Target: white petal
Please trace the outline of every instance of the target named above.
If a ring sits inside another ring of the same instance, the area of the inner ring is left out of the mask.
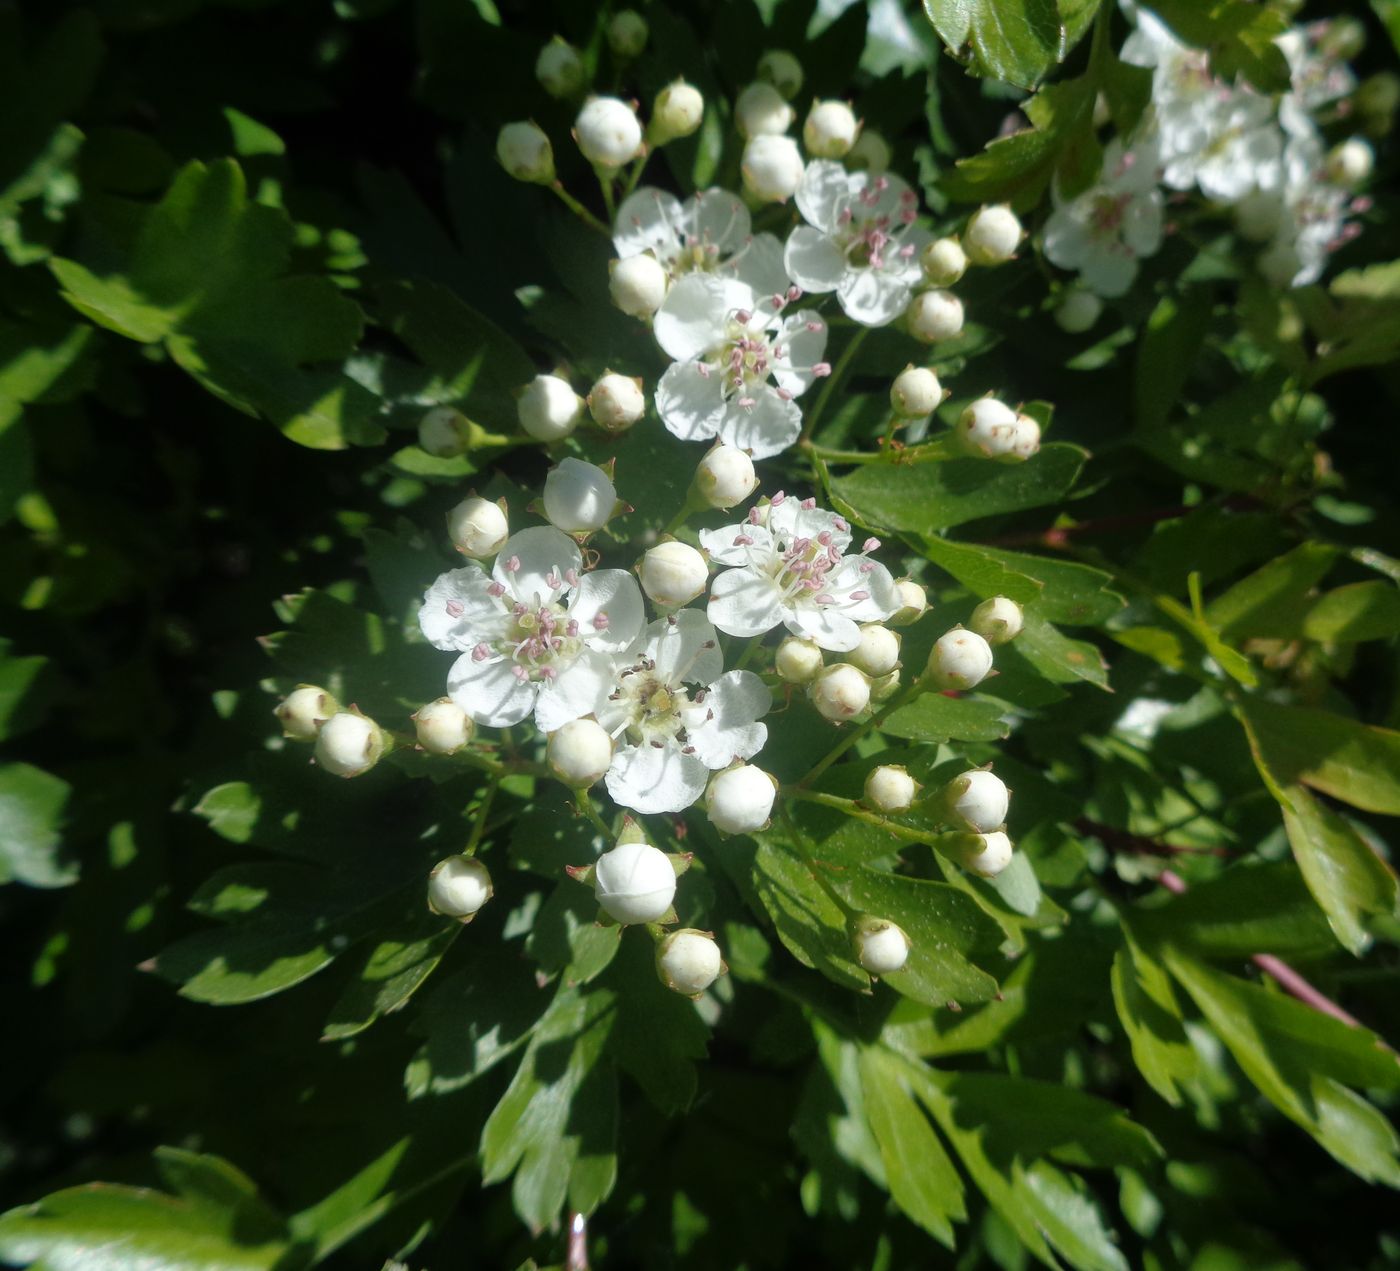
[[[784,620],[785,613],[776,584],[770,578],[746,569],[730,569],[719,575],[712,584],[707,614],[714,626],[727,634],[742,637],[760,636]]]
[[[794,609],[787,623],[788,630],[794,634],[807,636],[824,649],[832,651],[848,651],[857,647],[860,642],[860,633],[857,624],[833,607],[824,607],[813,604],[806,604]]]
[[[480,565],[471,564],[441,575],[427,590],[419,615],[419,625],[425,636],[436,648],[453,651],[468,651],[481,641],[492,642],[503,634],[509,620],[500,601],[487,592],[490,580]]]
[[[642,630],[645,608],[635,576],[625,570],[605,569],[584,574],[567,614],[579,623],[579,633],[591,648],[614,653],[630,648]],[[596,629],[594,620],[600,613],[606,615],[607,623],[603,630]]]
[[[703,793],[709,777],[709,770],[697,755],[685,755],[677,744],[670,742],[658,747],[647,745],[624,747],[617,752],[606,778],[607,791],[616,803],[639,813],[650,814],[680,812],[694,804]]]
[[[1136,199],[1126,207],[1122,227],[1123,239],[1138,257],[1146,257],[1155,253],[1160,247],[1163,233],[1160,195],[1154,191],[1154,197]]]
[[[828,160],[815,160],[808,164],[795,198],[798,209],[809,223],[828,235],[838,229],[837,220],[841,211],[851,199],[853,188],[860,188],[839,162]]]
[[[754,289],[758,295],[785,294],[791,281],[784,260],[784,246],[773,234],[761,233],[739,248],[720,268],[720,272],[734,276]]]
[[[450,697],[476,723],[492,727],[507,727],[519,722],[528,716],[534,705],[538,689],[536,684],[518,679],[514,673],[515,662],[502,658],[480,662],[475,661],[469,652],[457,659],[449,672],[447,686]]]
[[[674,362],[661,377],[655,395],[657,411],[669,432],[683,441],[707,440],[715,435],[725,410],[721,374],[696,361]]]
[[[845,256],[825,232],[808,226],[800,225],[793,229],[788,238],[784,253],[784,265],[791,279],[808,292],[821,293],[833,291],[839,286],[847,271],[848,266]]]
[[[1056,209],[1047,220],[1044,231],[1043,247],[1046,258],[1061,268],[1070,270],[1077,269],[1085,255],[1090,240],[1089,233],[1079,216],[1081,200]]]
[[[498,554],[493,570],[494,579],[504,585],[508,593],[529,606],[552,601],[560,589],[569,586],[564,580],[567,573],[582,570],[582,557],[578,545],[567,535],[553,527],[544,526],[525,529],[510,537]],[[546,577],[552,577],[560,586],[555,587],[546,582]]]
[[[680,250],[682,243],[676,228],[683,218],[682,204],[673,194],[653,187],[641,187],[626,199],[618,209],[614,227],[613,241],[620,257],[625,258],[651,249],[661,261],[669,261]]]
[[[709,768],[718,769],[728,766],[734,759],[747,759],[758,753],[766,742],[768,728],[758,721],[771,707],[773,694],[757,675],[744,670],[732,670],[715,681],[706,692],[702,705],[713,717],[697,727],[688,729],[688,742]]]
[[[772,554],[772,538],[767,528],[746,522],[713,530],[700,530],[698,536],[702,547],[709,555],[711,561],[716,564],[742,566],[756,558],[765,560]],[[735,544],[735,538],[751,538],[752,544]]]
[[[678,361],[685,361],[710,352],[723,340],[727,316],[736,309],[754,309],[756,298],[751,288],[735,279],[702,274],[688,274],[674,283],[654,318],[653,331],[657,341],[665,352]]]
[[[843,280],[838,295],[841,307],[850,318],[868,327],[879,327],[887,324],[902,313],[908,306],[911,295],[911,286],[897,274],[871,268],[850,271]]]
[[[1115,243],[1106,248],[1088,254],[1080,267],[1081,279],[1090,290],[1105,298],[1117,298],[1126,293],[1138,271],[1138,265],[1135,258]]]
[[[542,732],[552,732],[570,722],[587,715],[597,715],[606,705],[608,696],[616,686],[617,663],[613,655],[586,648],[572,664],[558,673],[554,679],[542,681],[535,707],[535,724]]]
[[[841,613],[859,622],[878,622],[894,614],[902,605],[897,585],[885,565],[858,556],[845,558],[831,577],[832,587],[842,599]],[[852,591],[864,591],[870,593],[865,600],[855,601],[847,599]],[[861,573],[860,564],[873,564],[873,568]]]
[[[823,360],[829,330],[825,320],[816,310],[803,310],[784,318],[781,324],[778,342],[783,351],[783,356],[774,362],[773,375],[780,387],[796,396],[802,394],[815,380],[810,368]],[[816,330],[808,329],[815,324]]]
[[[747,208],[738,196],[720,188],[711,188],[697,194],[683,205],[679,225],[683,233],[690,235],[703,243],[716,245],[721,257],[729,256],[740,249],[750,237],[751,219]]]
[[[770,385],[762,385],[753,391],[754,406],[749,407],[739,406],[737,397],[729,400],[719,425],[719,437],[727,443],[750,452],[755,459],[764,459],[780,453],[796,442],[801,432],[801,412],[795,401],[783,401]]]
[[[675,622],[664,619],[652,623],[646,628],[643,653],[655,662],[657,674],[671,687],[678,687],[684,682],[707,684],[721,674],[723,661],[714,627],[699,609],[683,609],[674,615]]]

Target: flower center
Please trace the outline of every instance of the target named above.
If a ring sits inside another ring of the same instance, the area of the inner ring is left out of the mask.
[[[1125,194],[1121,195],[1099,194],[1094,197],[1089,219],[1092,228],[1096,235],[1106,237],[1115,236],[1120,231],[1131,196]]]
[[[622,722],[614,735],[625,732],[629,740],[638,745],[652,744],[658,746],[673,738],[685,742],[685,713],[692,705],[689,695],[684,688],[671,686],[655,673],[654,663],[644,658],[622,673],[615,698],[622,710]]]
[[[901,235],[917,218],[917,196],[911,189],[900,192],[898,209],[891,211],[879,210],[889,184],[888,178],[880,177],[856,196],[854,203],[847,204],[838,215],[834,240],[853,268],[883,269],[886,265],[907,261],[913,254],[914,246],[900,244]]]
[[[511,622],[506,632],[493,647],[480,643],[472,653],[476,660],[485,661],[494,653],[514,662],[513,673],[521,682],[553,679],[558,673],[576,660],[583,646],[577,621],[568,617],[567,611],[558,603],[551,602],[532,607],[517,602],[510,611]]]

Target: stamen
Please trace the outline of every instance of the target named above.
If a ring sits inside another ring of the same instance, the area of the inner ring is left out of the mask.
[[[505,563],[505,567],[508,572],[514,573],[519,571],[521,567],[521,563],[518,556],[513,555]]]
[[[881,545],[881,541],[877,538],[871,537],[866,540],[862,546],[862,553],[870,553],[879,549]]]
[[[608,616],[605,612],[600,612],[592,619],[592,624],[595,630],[599,632],[606,631],[610,624]]]
[[[445,604],[446,611],[450,617],[455,618],[460,617],[464,611],[464,606],[459,602],[455,600],[450,600]]]
[[[800,506],[801,510],[811,510],[815,508],[816,504],[815,498],[810,497],[801,501]]]
[[[491,649],[484,643],[478,643],[472,651],[472,660],[478,664],[488,659],[491,655]]]
[[[497,581],[493,581],[488,586],[487,590],[489,595],[493,597],[498,598],[504,595],[506,589],[503,584]]]
[[[863,601],[870,598],[870,592],[862,590],[858,590],[850,593],[849,598],[854,601]]]

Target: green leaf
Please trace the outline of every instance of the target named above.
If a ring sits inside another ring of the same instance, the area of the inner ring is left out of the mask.
[[[1145,1079],[1166,1102],[1174,1107],[1182,1106],[1184,1086],[1198,1074],[1199,1060],[1185,1032],[1180,1010],[1166,969],[1127,940],[1115,955],[1111,981],[1115,1007],[1130,1041],[1134,1061]]]
[[[1019,0],[924,0],[924,12],[953,55],[968,54],[975,73],[1025,88],[1033,86],[1053,65],[1063,60],[1088,25],[1096,5],[1079,0]]]
[[[1241,74],[1263,93],[1284,92],[1290,85],[1289,64],[1275,41],[1287,30],[1287,20],[1281,12],[1245,0],[1153,0],[1151,7],[1183,42],[1208,50],[1214,72],[1228,82]]]
[[[1310,288],[1301,294],[1303,315],[1318,346],[1318,358],[1309,368],[1310,379],[1314,383],[1326,377],[1356,367],[1388,364],[1400,351],[1400,259],[1343,272],[1332,281],[1325,294],[1320,288]]]
[[[1207,333],[1211,301],[1209,291],[1203,288],[1193,288],[1178,296],[1167,295],[1160,300],[1150,316],[1139,340],[1134,381],[1136,428],[1145,433],[1155,432],[1179,406],[1182,392]]]
[[[1004,721],[1002,709],[995,704],[970,698],[949,697],[937,692],[928,692],[892,713],[880,729],[890,736],[925,742],[942,742],[952,740],[975,741],[993,741],[1005,738],[1009,732],[1009,725]]]
[[[1123,597],[1111,589],[1112,575],[1086,565],[973,544],[958,543],[934,537],[925,541],[925,554],[981,598],[1003,595],[1033,609],[1047,621],[1072,625],[1101,625],[1126,605]]]
[[[1025,614],[1023,629],[1013,647],[1017,654],[1053,683],[1070,683],[1083,680],[1105,691],[1110,691],[1107,664],[1100,649],[1094,644],[1065,636],[1039,614],[1032,611]],[[995,692],[995,680],[987,688]]]
[[[1208,605],[1205,612],[1207,621],[1223,635],[1235,640],[1257,637],[1290,637],[1299,629],[1303,616],[1311,605],[1305,598],[1330,569],[1338,554],[1337,549],[1325,544],[1308,542],[1271,561],[1236,584]]]
[[[6,741],[37,726],[47,715],[55,694],[56,678],[51,660],[43,656],[12,657],[8,653],[8,642],[0,638],[0,741]]]
[[[1307,611],[1302,620],[1302,633],[1307,639],[1328,643],[1353,643],[1378,639],[1389,639],[1400,633],[1400,589],[1392,582],[1375,580],[1346,585],[1326,593]]]
[[[68,782],[26,763],[0,763],[0,884],[16,880],[31,886],[48,888],[66,886],[77,880],[78,872],[76,864],[63,861],[60,854],[62,836],[60,831],[70,792]]]

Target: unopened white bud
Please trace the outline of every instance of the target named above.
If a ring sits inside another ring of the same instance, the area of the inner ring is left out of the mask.
[[[484,864],[472,857],[460,855],[447,858],[436,865],[429,877],[428,904],[432,912],[468,923],[493,895],[493,885],[489,872]]]
[[[636,157],[642,146],[641,125],[632,107],[622,100],[611,97],[594,97],[587,102],[575,120],[574,133],[578,146],[586,158],[597,167],[609,170],[621,167]]]
[[[1326,158],[1325,173],[1329,180],[1348,189],[1357,187],[1370,179],[1374,166],[1374,154],[1370,144],[1358,137],[1352,137],[1336,145]]]
[[[661,90],[655,99],[647,136],[653,145],[663,145],[670,141],[692,135],[700,126],[703,120],[705,104],[701,92],[681,78]]]
[[[943,792],[944,800],[950,816],[955,822],[981,834],[990,834],[1004,825],[1009,805],[1009,791],[1003,782],[990,771],[974,769],[963,773],[948,783]]]
[[[612,432],[624,431],[642,418],[646,409],[646,399],[640,379],[609,372],[603,375],[593,387],[587,399],[591,416],[600,427]]]
[[[531,121],[520,121],[505,124],[500,130],[497,141],[497,159],[511,177],[526,182],[546,184],[554,180],[555,170],[551,144],[547,135]]]
[[[1003,205],[984,206],[971,217],[962,239],[962,245],[969,259],[979,265],[994,265],[1003,263],[1013,258],[1023,235],[1021,223],[1009,206]]]
[[[920,258],[925,278],[936,287],[948,287],[959,281],[963,276],[968,266],[968,258],[958,239],[951,237],[943,237],[933,241],[924,248]]]
[[[997,457],[1011,454],[1015,445],[1017,422],[1016,412],[995,398],[983,397],[969,404],[960,415],[956,430],[959,444],[966,453],[981,457]]]
[[[961,863],[968,871],[985,878],[993,878],[1002,872],[1010,863],[1014,853],[1013,845],[1007,834],[1000,830],[989,833],[969,836],[968,841],[959,854]]]
[[[1034,456],[1040,450],[1041,428],[1038,421],[1025,412],[1017,412],[1015,420],[1015,429],[1010,456],[1001,456],[1005,460],[1025,461]]]
[[[710,986],[725,969],[718,944],[709,933],[691,929],[682,929],[668,935],[657,945],[656,964],[658,976],[667,987],[686,996],[697,996]]]
[[[1067,290],[1054,311],[1055,322],[1068,334],[1078,334],[1086,332],[1096,324],[1103,310],[1103,302],[1096,294],[1082,287],[1074,287]]]
[[[993,657],[991,648],[985,639],[977,633],[960,628],[954,628],[939,638],[931,651],[926,673],[936,688],[943,689],[968,689],[983,681],[992,669]]]
[[[447,515],[448,537],[459,552],[472,559],[484,559],[495,555],[509,536],[508,518],[498,504],[477,496],[471,496],[456,505]]]
[[[936,289],[919,293],[912,299],[906,314],[908,330],[913,337],[926,344],[955,337],[962,332],[964,324],[964,310],[961,302],[951,291]]]
[[[316,738],[315,759],[317,765],[333,775],[350,778],[359,775],[373,767],[385,750],[384,736],[373,720],[353,711],[343,711],[333,715],[323,723]]]
[[[571,788],[582,789],[591,786],[604,776],[611,765],[614,749],[612,738],[604,728],[590,717],[568,722],[549,736],[546,751],[547,761],[558,778]]]
[[[607,24],[607,39],[614,54],[620,59],[633,60],[642,53],[646,46],[650,28],[645,19],[633,9],[617,11]]]
[[[693,547],[678,541],[667,541],[650,548],[642,557],[638,571],[642,589],[657,605],[666,608],[679,608],[701,594],[708,583],[708,567],[705,557]]]
[[[795,112],[774,87],[768,83],[755,82],[742,89],[734,103],[734,117],[740,133],[749,140],[762,135],[776,135],[785,133],[795,119]]]
[[[594,867],[594,887],[596,898],[605,913],[622,925],[656,922],[666,916],[672,905],[676,889],[676,873],[669,858],[657,848],[643,842],[622,842],[599,857]]]
[[[906,812],[910,807],[917,793],[917,784],[904,767],[896,765],[880,765],[868,774],[864,787],[863,801],[869,806],[880,812],[890,814]]]
[[[814,102],[804,123],[803,134],[804,143],[809,153],[817,158],[840,159],[847,155],[854,145],[860,125],[848,103],[836,100]]]
[[[1231,210],[1235,227],[1240,236],[1252,242],[1265,243],[1272,239],[1280,228],[1285,213],[1285,205],[1281,192],[1273,190],[1253,190],[1234,204]]]
[[[758,480],[752,459],[745,451],[724,443],[718,443],[699,462],[694,480],[694,488],[710,507],[727,509],[747,499],[757,487]]]
[[[862,127],[860,134],[846,158],[847,167],[853,170],[865,170],[874,175],[883,174],[889,168],[892,158],[892,151],[887,141],[880,133],[873,129]]]
[[[536,440],[551,442],[567,437],[575,430],[585,408],[585,402],[564,379],[552,375],[539,375],[524,389],[517,402],[518,419],[524,432]]]
[[[578,51],[557,35],[539,51],[535,66],[535,77],[549,95],[556,98],[563,98],[575,95],[583,88],[585,81],[585,69]]]
[[[765,52],[759,59],[756,71],[757,79],[774,87],[785,98],[790,100],[799,92],[804,81],[804,72],[801,64],[793,54],[785,50],[775,49]]]
[[[907,626],[917,621],[930,608],[924,588],[911,580],[906,579],[897,581],[896,585],[901,607],[887,620],[890,625]]]
[[[651,318],[664,300],[669,286],[666,271],[652,255],[644,253],[610,262],[609,290],[614,304],[625,313],[638,318]]]
[[[449,698],[445,697],[424,705],[413,716],[418,745],[426,752],[441,755],[452,755],[471,742],[475,727],[473,722],[458,705]]]
[[[775,654],[775,669],[780,678],[789,683],[800,684],[809,683],[823,668],[823,651],[816,642],[803,637],[788,636],[779,645]]]
[[[896,377],[891,388],[890,397],[892,408],[901,418],[910,419],[920,418],[928,415],[941,403],[943,394],[941,385],[935,372],[929,368],[910,365]]]
[[[1023,628],[1024,618],[1022,606],[1003,595],[983,600],[975,609],[969,621],[969,628],[983,637],[991,645],[1001,645],[1013,641]]]
[[[618,503],[615,486],[607,473],[597,466],[569,456],[548,473],[544,486],[543,501],[546,518],[557,528],[571,534],[590,533],[602,528],[613,515]]]
[[[901,638],[886,627],[876,624],[870,624],[860,628],[860,643],[848,655],[851,661],[857,668],[873,678],[882,677],[896,668],[899,660]]]
[[[711,781],[706,796],[707,814],[712,824],[722,832],[730,834],[747,834],[761,829],[768,823],[777,790],[777,783],[767,772],[751,764],[740,764],[718,773]]]
[[[285,736],[291,739],[302,741],[314,741],[322,725],[340,710],[337,700],[322,687],[311,685],[300,685],[275,708],[274,713],[283,727]]]
[[[828,720],[839,723],[850,719],[868,708],[871,688],[868,676],[854,665],[847,663],[837,663],[823,669],[808,687],[808,694],[819,713]]]
[[[461,412],[449,407],[436,407],[426,413],[418,425],[418,441],[420,448],[429,454],[441,458],[451,458],[462,454],[469,448],[470,432],[470,422]]]
[[[804,172],[804,165],[796,142],[789,137],[777,135],[759,135],[746,144],[741,165],[745,188],[757,199],[768,202],[784,202],[795,194],[801,183]]]
[[[894,923],[880,919],[864,919],[854,933],[853,942],[858,962],[872,976],[884,976],[900,971],[907,961],[912,943],[905,932]]]

